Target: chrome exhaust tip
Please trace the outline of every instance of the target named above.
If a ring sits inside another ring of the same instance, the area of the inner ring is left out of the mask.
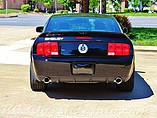
[[[49,84],[50,82],[50,77],[44,77],[43,81],[45,84]]]
[[[114,83],[118,84],[118,85],[122,83],[122,78],[120,77],[116,77],[114,81]]]

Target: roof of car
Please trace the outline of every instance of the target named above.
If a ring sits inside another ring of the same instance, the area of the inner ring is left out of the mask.
[[[105,14],[101,14],[87,13],[89,14],[85,13],[75,13],[73,14],[56,14],[51,16],[51,18],[58,17],[92,17],[105,18],[113,18],[113,16],[111,15]]]

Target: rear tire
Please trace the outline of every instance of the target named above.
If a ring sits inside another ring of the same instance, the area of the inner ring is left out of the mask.
[[[42,91],[46,90],[47,86],[45,83],[37,81],[31,68],[30,69],[30,85],[32,90],[35,91]]]
[[[135,73],[134,70],[130,78],[127,82],[124,82],[119,85],[117,85],[117,90],[127,92],[131,92],[133,90],[134,86],[134,78],[135,76],[134,75]]]

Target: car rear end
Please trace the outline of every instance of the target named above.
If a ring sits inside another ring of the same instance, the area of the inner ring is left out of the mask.
[[[42,82],[46,84],[53,82],[76,83],[115,83],[119,85],[128,81],[132,75],[134,71],[134,51],[133,46],[131,42],[125,34],[121,33],[108,32],[84,31],[70,31],[66,32],[56,32],[42,33],[36,40],[32,48],[31,57],[31,68],[37,81]]]

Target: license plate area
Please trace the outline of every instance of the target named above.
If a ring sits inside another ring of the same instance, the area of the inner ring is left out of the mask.
[[[90,64],[78,63],[74,63],[72,64],[71,65],[71,71],[73,75],[90,75],[95,74],[95,64]]]

